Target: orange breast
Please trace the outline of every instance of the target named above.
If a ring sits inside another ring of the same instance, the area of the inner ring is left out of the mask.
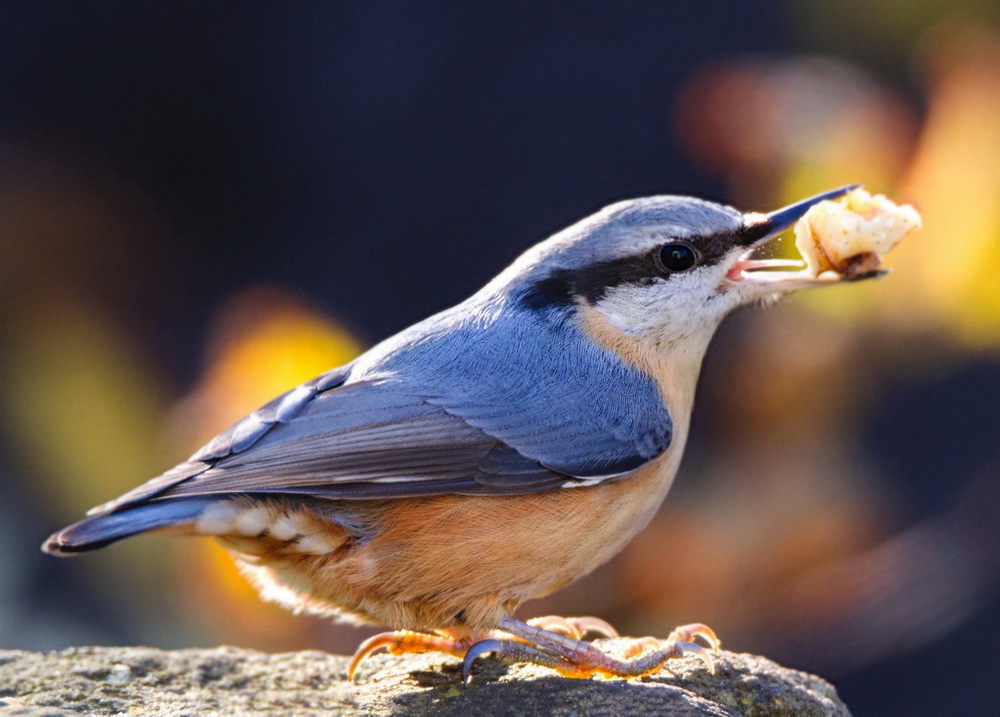
[[[271,566],[265,557],[243,567],[265,596],[299,610],[340,613],[400,629],[490,629],[523,600],[547,594],[584,575],[611,558],[651,519],[672,481],[680,451],[678,445],[626,478],[593,486],[525,496],[447,496],[341,505],[352,523],[365,526],[362,532],[370,538],[348,543],[328,555],[283,555]]]

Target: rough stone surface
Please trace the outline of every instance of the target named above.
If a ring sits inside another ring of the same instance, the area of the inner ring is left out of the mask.
[[[724,652],[714,654],[715,675],[694,657],[671,661],[669,670],[655,676],[630,680],[566,679],[538,666],[506,666],[487,657],[478,661],[471,685],[463,687],[458,661],[438,654],[398,657],[383,654],[372,656],[362,665],[356,685],[346,682],[347,658],[313,651],[273,655],[230,647],[168,651],[145,648],[80,647],[53,653],[0,651],[0,717],[64,717],[76,714],[201,716],[224,715],[312,716],[325,715],[555,715],[565,717],[616,715],[669,715],[679,717],[850,716],[833,687],[818,677],[784,668],[761,657]],[[601,641],[612,653],[621,648],[621,641]]]

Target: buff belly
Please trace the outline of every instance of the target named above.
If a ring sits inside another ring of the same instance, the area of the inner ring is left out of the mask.
[[[328,614],[402,629],[490,630],[524,600],[548,594],[585,575],[614,556],[652,518],[671,484],[680,451],[672,449],[626,478],[602,484],[535,495],[482,497],[450,496],[370,502],[343,502],[315,507],[301,518],[311,532],[291,543],[244,536],[219,535],[220,539],[237,554],[243,570],[264,596],[295,611]],[[294,547],[304,539],[310,552]],[[258,504],[241,506],[241,510],[260,509]]]

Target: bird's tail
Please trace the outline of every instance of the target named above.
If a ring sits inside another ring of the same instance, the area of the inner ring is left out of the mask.
[[[153,501],[84,519],[53,534],[42,546],[43,551],[57,555],[67,555],[96,549],[130,536],[149,531],[189,523],[196,519],[212,500],[208,498],[189,498],[175,500]]]

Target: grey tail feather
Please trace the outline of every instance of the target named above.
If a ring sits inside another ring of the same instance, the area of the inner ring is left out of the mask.
[[[127,537],[148,531],[190,521],[197,517],[213,499],[207,498],[152,501],[151,502],[113,512],[84,519],[53,534],[42,546],[43,551],[53,554],[70,554],[97,549]]]

